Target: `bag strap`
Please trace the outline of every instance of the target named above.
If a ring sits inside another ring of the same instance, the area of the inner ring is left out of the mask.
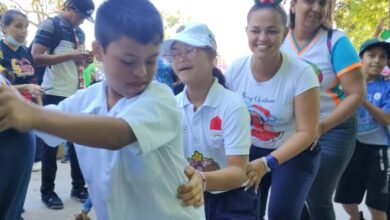
[[[332,55],[332,40],[333,30],[328,30],[327,37],[327,47],[330,55]]]

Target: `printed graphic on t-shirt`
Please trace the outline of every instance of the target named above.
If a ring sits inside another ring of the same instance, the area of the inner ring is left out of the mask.
[[[222,119],[218,116],[216,116],[212,118],[210,122],[210,131],[211,137],[212,147],[217,148],[223,147],[223,143],[222,126]]]
[[[363,107],[360,107],[359,110],[358,115],[359,113],[359,119],[358,134],[364,134],[373,132],[378,130],[382,127],[381,126],[367,111],[365,111]],[[372,104],[371,100],[375,101],[379,101],[382,96],[383,95],[379,92],[377,92],[373,94],[367,93],[367,100],[369,100]]]
[[[18,77],[33,76],[34,74],[34,69],[32,65],[28,59],[23,58],[19,60],[14,58],[15,59],[11,59],[11,65],[13,73]]]
[[[215,162],[213,158],[210,158],[203,156],[203,154],[197,151],[195,151],[189,159],[188,157],[189,164],[195,169],[199,171],[213,171],[218,170],[220,169],[220,165],[216,162]]]
[[[279,132],[273,131],[272,127],[272,123],[274,123],[277,119],[272,115],[270,111],[256,104],[253,104],[249,109],[250,113],[251,123],[251,127],[252,143],[256,145],[257,142],[266,143],[274,143],[275,141],[283,136],[283,132]]]

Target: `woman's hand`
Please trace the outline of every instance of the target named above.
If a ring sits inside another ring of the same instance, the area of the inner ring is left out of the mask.
[[[177,197],[182,200],[183,207],[184,206],[191,206],[198,207],[202,205],[203,205],[204,201],[203,194],[203,180],[202,178],[195,169],[189,166],[184,170],[185,175],[189,178],[189,182],[180,186],[179,185]]]
[[[262,177],[267,173],[267,168],[262,159],[257,159],[248,163],[247,170],[247,176],[249,181],[248,182],[245,188],[245,190],[246,190],[252,187],[255,187],[255,192],[257,193],[258,188]]]

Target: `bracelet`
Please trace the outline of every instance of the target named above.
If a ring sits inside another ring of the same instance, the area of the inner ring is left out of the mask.
[[[278,167],[279,167],[279,163],[277,159],[271,154],[270,154],[265,157],[265,158],[267,162],[267,166],[268,166],[270,170],[272,170]]]
[[[269,173],[271,170],[268,165],[267,159],[264,157],[259,158],[262,160],[264,165],[266,169],[266,173]]]
[[[202,171],[198,171],[197,169],[197,172],[201,178],[203,182],[202,188],[203,186],[203,192],[207,191],[206,190],[206,179],[204,173]]]

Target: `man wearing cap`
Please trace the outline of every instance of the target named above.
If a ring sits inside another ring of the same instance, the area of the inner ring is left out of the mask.
[[[43,78],[42,86],[48,89],[43,99],[44,105],[52,104],[56,104],[75,93],[80,88],[81,80],[79,70],[83,68],[81,65],[90,55],[84,51],[84,45],[85,37],[84,33],[79,26],[86,19],[93,21],[91,16],[95,8],[94,3],[90,0],[66,0],[63,9],[57,16],[44,20],[39,26],[32,45],[32,53],[35,65],[47,66]],[[63,205],[62,201],[54,191],[54,185],[57,168],[56,158],[58,147],[53,148],[43,143],[42,146],[42,174],[41,197],[46,206],[51,209],[62,209]],[[72,182],[72,186],[71,197],[83,203],[87,199],[88,194],[82,174],[78,163],[73,144],[69,143],[69,148]]]

